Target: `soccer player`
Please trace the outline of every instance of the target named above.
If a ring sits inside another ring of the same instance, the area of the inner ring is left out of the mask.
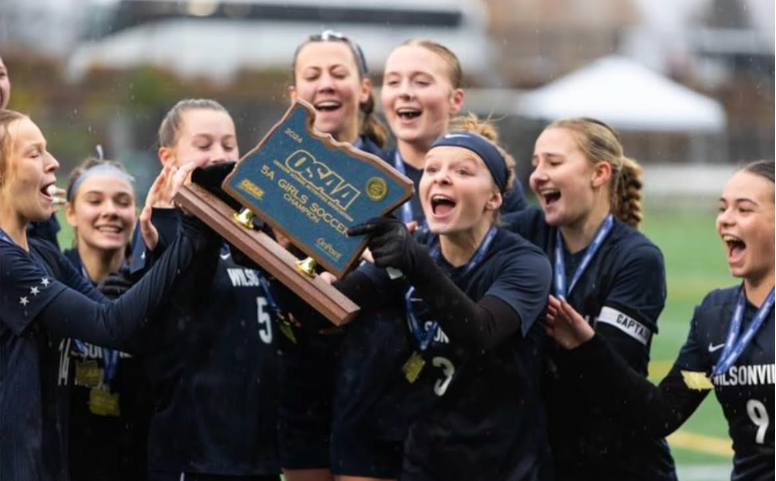
[[[381,218],[352,229],[349,235],[370,234],[369,245],[376,264],[362,270],[373,284],[357,285],[362,308],[383,302],[397,302],[405,307],[412,346],[410,355],[399,363],[400,375],[412,401],[411,423],[404,447],[401,480],[468,479],[533,480],[547,475],[546,427],[539,391],[541,328],[535,321],[543,311],[551,280],[551,267],[540,250],[525,240],[498,227],[499,211],[506,191],[512,183],[514,160],[492,141],[495,129],[471,116],[457,121],[452,130],[435,140],[426,156],[419,194],[430,232],[423,245],[418,244],[401,221]],[[386,282],[380,267],[393,267],[403,272],[403,278]],[[370,288],[376,289],[371,296],[362,292]]]
[[[60,226],[56,216],[52,214],[50,218],[41,222],[31,222],[28,227],[28,236],[45,240],[50,242],[59,249],[57,234],[60,230]],[[11,87],[10,76],[8,70],[3,61],[2,57],[0,57],[0,109],[6,109],[10,101]],[[65,194],[58,189],[54,196],[55,213],[58,205],[61,205],[61,199],[57,196]]]
[[[51,244],[27,237],[27,224],[50,218],[52,207],[51,190],[59,164],[46,149],[46,140],[37,126],[24,114],[0,109],[0,286],[0,341],[0,415],[2,419],[0,426],[0,478],[17,480],[52,480],[67,479],[68,473],[66,454],[67,419],[57,399],[57,360],[50,346],[56,346],[61,338],[69,337],[112,348],[121,348],[160,306],[187,273],[194,258],[205,259],[216,254],[216,236],[200,222],[186,216],[179,234],[151,270],[120,299],[112,302],[102,296]],[[175,172],[170,168],[164,170],[154,184],[175,192],[194,167],[190,165]]]
[[[237,265],[227,244],[222,241],[220,255],[196,263],[185,282],[173,291],[152,325],[141,333],[141,353],[155,398],[148,439],[148,459],[149,479],[153,481],[204,480],[278,480],[280,470],[277,451],[277,367],[275,318],[278,314],[278,306],[268,289],[268,281],[262,272]],[[189,99],[178,102],[166,115],[159,129],[159,159],[164,166],[176,166],[188,158],[200,167],[238,159],[239,153],[233,120],[227,111],[216,101],[205,99]],[[167,240],[180,228],[181,218],[173,209],[146,209],[141,213],[141,227],[150,214],[154,234],[145,233],[144,239],[156,238],[156,250],[166,250]],[[156,258],[141,241],[133,249],[132,262],[135,273],[144,271]]]
[[[619,422],[664,437],[679,428],[691,415],[710,391],[714,390],[728,422],[734,450],[732,481],[762,481],[774,479],[774,380],[775,374],[774,331],[774,161],[756,161],[741,168],[728,182],[720,198],[716,227],[724,247],[730,272],[734,277],[744,280],[738,285],[709,292],[695,311],[688,336],[671,370],[657,387],[633,372],[605,338],[591,328],[567,303],[554,299],[548,313],[548,333],[568,350],[568,361],[579,380],[578,393],[584,393],[618,416]],[[579,411],[574,402],[566,408]]]
[[[445,46],[427,39],[410,39],[395,48],[386,60],[381,95],[381,100],[386,119],[396,140],[396,148],[387,154],[389,160],[396,169],[411,179],[415,185],[415,193],[419,192],[419,182],[422,175],[426,152],[437,138],[448,131],[450,120],[460,112],[464,102],[463,75],[460,63],[456,55]],[[414,195],[410,202],[404,204],[399,211],[400,219],[407,223],[414,221],[423,229],[424,214],[418,195]],[[517,211],[526,206],[522,185],[514,181],[501,207],[502,213]]]
[[[646,378],[652,337],[657,333],[657,320],[664,306],[666,291],[663,257],[659,249],[636,229],[641,219],[640,198],[640,168],[636,162],[625,157],[617,133],[603,123],[592,119],[579,118],[558,121],[546,127],[535,143],[530,185],[542,206],[505,217],[512,229],[541,248],[554,264],[553,296],[564,299],[620,353],[634,372]],[[675,480],[674,466],[666,442],[659,437],[627,427],[599,405],[577,400],[569,366],[560,362],[556,346],[549,345],[543,388],[549,419],[551,442],[557,478],[561,480]],[[568,410],[568,402],[573,399],[578,409]]]
[[[71,424],[68,439],[70,474],[73,479],[88,481],[104,479],[134,481],[146,479],[145,451],[150,400],[141,361],[127,353],[68,338],[59,343],[59,363],[58,385],[69,387],[69,420]],[[75,234],[74,247],[63,252],[73,267],[95,286],[126,265],[130,239],[137,219],[134,180],[117,162],[89,158],[72,171],[68,183],[65,215]]]
[[[300,317],[298,326],[282,323],[280,369],[280,415],[279,431],[281,464],[288,481],[321,481],[332,479],[330,449],[331,413],[341,345],[344,337],[342,330],[333,330],[329,322],[313,316],[309,318]],[[364,151],[380,156],[387,137],[386,129],[374,114],[374,96],[363,52],[357,44],[339,32],[325,31],[321,34],[312,35],[296,49],[292,65],[292,84],[288,88],[290,100],[302,99],[312,104],[316,112],[314,127],[318,132],[327,133],[340,142],[347,142]]]
[[[377,325],[384,336],[360,347],[363,366],[343,362],[333,436],[333,452],[339,449],[351,469],[373,461],[371,472],[351,473],[341,479],[494,479],[517,480],[540,479],[547,462],[546,428],[538,388],[541,331],[535,321],[545,307],[552,272],[539,248],[496,226],[503,196],[512,180],[513,160],[491,141],[496,131],[470,119],[461,121],[459,129],[439,137],[427,154],[419,194],[430,231],[423,235],[430,248],[414,240],[404,223],[396,219],[374,219],[350,230],[349,235],[370,234],[369,245],[376,264],[367,263],[333,284],[362,307],[362,313],[348,328]],[[383,267],[399,268],[404,277],[391,279]],[[350,399],[342,395],[343,384],[349,388]],[[347,409],[338,404],[348,399]]]

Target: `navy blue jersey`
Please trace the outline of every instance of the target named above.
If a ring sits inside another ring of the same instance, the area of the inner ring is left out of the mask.
[[[409,211],[411,219],[417,221],[419,225],[423,226],[425,219],[425,215],[423,211],[419,196],[420,188],[420,180],[424,170],[417,169],[401,160],[404,173],[414,183],[414,194],[409,202],[411,208]],[[525,197],[524,190],[520,181],[515,177],[511,191],[504,195],[501,211],[502,214],[517,212],[525,208],[527,204]],[[395,148],[385,153],[382,157],[391,165],[396,166],[396,159],[402,159]],[[405,222],[409,221],[405,218],[401,206],[396,212],[400,219]]]
[[[30,223],[27,229],[28,237],[35,238],[47,241],[54,245],[59,250],[59,245],[57,235],[61,228],[55,213],[47,221]]]
[[[103,479],[137,481],[146,478],[146,441],[151,402],[149,388],[140,359],[125,352],[116,351],[78,340],[67,338],[58,343],[59,370],[57,377],[58,386],[67,386],[70,392],[68,413],[69,423],[68,445],[70,472],[74,479],[87,481]],[[69,249],[63,253],[76,270],[88,278],[77,249]]]
[[[277,409],[277,375],[274,312],[261,282],[261,272],[236,265],[225,245],[212,263],[205,259],[194,266],[184,282],[176,289],[152,324],[142,332],[141,353],[155,398],[148,439],[148,467],[150,471],[203,473],[238,476],[253,476],[279,473],[276,437]],[[177,228],[178,219],[167,210],[155,210],[153,220],[162,238],[170,238]],[[147,250],[140,240],[133,251],[140,256]]]
[[[735,453],[732,481],[762,481],[774,478],[774,401],[775,354],[774,349],[774,315],[772,309],[751,342],[735,363],[725,373],[711,377],[714,389],[728,423]],[[675,363],[675,367],[682,371],[710,374],[722,353],[738,295],[739,286],[711,291],[695,310],[688,337]],[[747,301],[741,331],[745,330],[757,312],[757,308]],[[687,418],[703,399],[700,395],[696,404],[687,409]]]
[[[546,473],[547,450],[544,414],[539,395],[539,354],[543,333],[534,322],[546,304],[551,272],[545,257],[537,248],[513,234],[499,229],[483,259],[463,277],[457,276],[457,271],[440,258],[441,267],[454,278],[457,286],[475,303],[486,296],[498,298],[516,312],[523,325],[515,326],[510,337],[488,350],[473,352],[451,340],[442,329],[437,330],[428,349],[419,354],[411,331],[408,327],[404,298],[408,286],[403,279],[390,280],[383,269],[366,263],[359,268],[378,288],[380,300],[374,311],[364,311],[348,328],[349,349],[343,351],[335,427],[335,437],[342,423],[351,439],[360,434],[362,441],[372,443],[405,438],[401,479],[538,479]],[[411,356],[422,356],[424,364],[419,376],[411,381],[403,371]],[[420,322],[426,330],[433,324],[429,317]]]
[[[472,301],[478,301],[484,297],[495,297],[511,307],[519,317],[521,325],[514,327],[514,334],[490,349],[476,352],[466,348],[447,335],[440,325],[428,349],[421,354],[426,363],[411,389],[423,397],[411,424],[405,447],[402,479],[415,480],[447,479],[486,480],[543,480],[549,473],[545,417],[539,390],[540,358],[544,335],[536,320],[544,310],[551,280],[551,268],[541,251],[520,237],[500,229],[482,261],[466,273],[450,265],[440,256],[438,263]],[[423,321],[423,328],[428,330],[432,316]]]
[[[11,278],[3,275],[0,290],[2,297],[0,332],[0,357],[2,361],[0,368],[0,448],[0,478],[19,480],[50,480],[69,479],[66,460],[66,411],[58,398],[57,381],[57,358],[54,347],[59,342],[58,338],[34,322],[38,314],[69,285],[78,287],[78,281],[85,283],[81,277],[50,243],[32,238],[29,241],[30,250],[28,254],[19,247],[0,240],[3,274],[10,265],[14,267]],[[96,300],[101,299],[98,293],[89,296]],[[53,281],[59,278],[63,283]]]
[[[30,251],[25,251],[0,231],[0,383],[0,449],[0,475],[3,479],[26,480],[68,479],[65,441],[67,434],[66,412],[56,400],[57,360],[56,347],[61,338],[70,336],[110,347],[120,347],[132,337],[186,272],[191,260],[199,253],[206,253],[210,239],[201,225],[193,221],[186,221],[185,232],[168,249],[149,273],[119,300],[111,302],[94,289],[50,243],[29,239]]]
[[[612,229],[567,298],[568,303],[591,323],[598,334],[604,337],[635,371],[646,377],[652,336],[657,333],[657,320],[664,307],[666,295],[665,271],[661,251],[642,234],[615,219]],[[612,414],[593,403],[578,399],[574,382],[562,368],[555,344],[548,344],[543,391],[549,415],[551,441],[558,479],[674,480],[674,465],[665,441],[619,423]],[[504,218],[510,229],[528,238],[553,260],[557,228],[548,225],[540,208],[529,208],[519,213]],[[585,252],[570,254],[563,248],[567,279],[571,279]],[[567,401],[573,398],[578,409],[568,410]]]

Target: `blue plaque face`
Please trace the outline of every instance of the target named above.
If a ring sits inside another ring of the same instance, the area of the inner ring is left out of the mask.
[[[223,188],[259,217],[291,240],[294,244],[333,274],[339,277],[348,271],[365,247],[366,239],[362,236],[350,238],[345,234],[348,229],[373,217],[385,215],[410,198],[413,192],[413,183],[376,156],[357,150],[349,144],[336,142],[330,137],[313,133],[314,110],[308,103],[297,100],[283,118],[252,151],[245,155],[224,182]]]

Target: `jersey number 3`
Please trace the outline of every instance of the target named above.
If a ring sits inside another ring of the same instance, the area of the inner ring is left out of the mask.
[[[257,305],[257,319],[259,327],[258,332],[261,341],[269,345],[272,341],[272,333],[271,318],[269,314],[266,310],[267,304],[267,300],[263,297],[256,297]]]
[[[432,359],[433,366],[442,368],[443,378],[436,381],[434,387],[434,391],[437,396],[442,396],[446,391],[450,383],[455,372],[455,368],[451,361],[444,357],[437,356]]]

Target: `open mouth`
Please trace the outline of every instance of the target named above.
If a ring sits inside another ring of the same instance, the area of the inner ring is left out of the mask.
[[[545,204],[549,206],[560,199],[561,195],[559,190],[555,189],[545,189],[539,192]]]
[[[98,226],[95,228],[98,232],[106,234],[120,234],[124,230],[122,227],[109,225],[104,225],[102,226]]]
[[[726,246],[728,254],[728,257],[730,260],[739,259],[744,252],[746,248],[745,242],[741,239],[735,236],[729,234],[725,234],[721,237]]]
[[[57,189],[56,188],[55,184],[53,182],[43,186],[40,190],[40,193],[48,200],[53,201],[54,195]]]
[[[421,115],[422,111],[418,109],[410,108],[400,108],[396,110],[397,116],[402,119],[406,120],[410,120],[418,117]]]
[[[432,211],[435,216],[445,216],[451,213],[454,209],[456,205],[455,201],[449,197],[439,194],[434,194],[431,199],[431,203]]]
[[[317,111],[326,112],[330,112],[338,110],[342,105],[339,101],[328,100],[327,101],[323,101],[315,103],[314,107]]]

